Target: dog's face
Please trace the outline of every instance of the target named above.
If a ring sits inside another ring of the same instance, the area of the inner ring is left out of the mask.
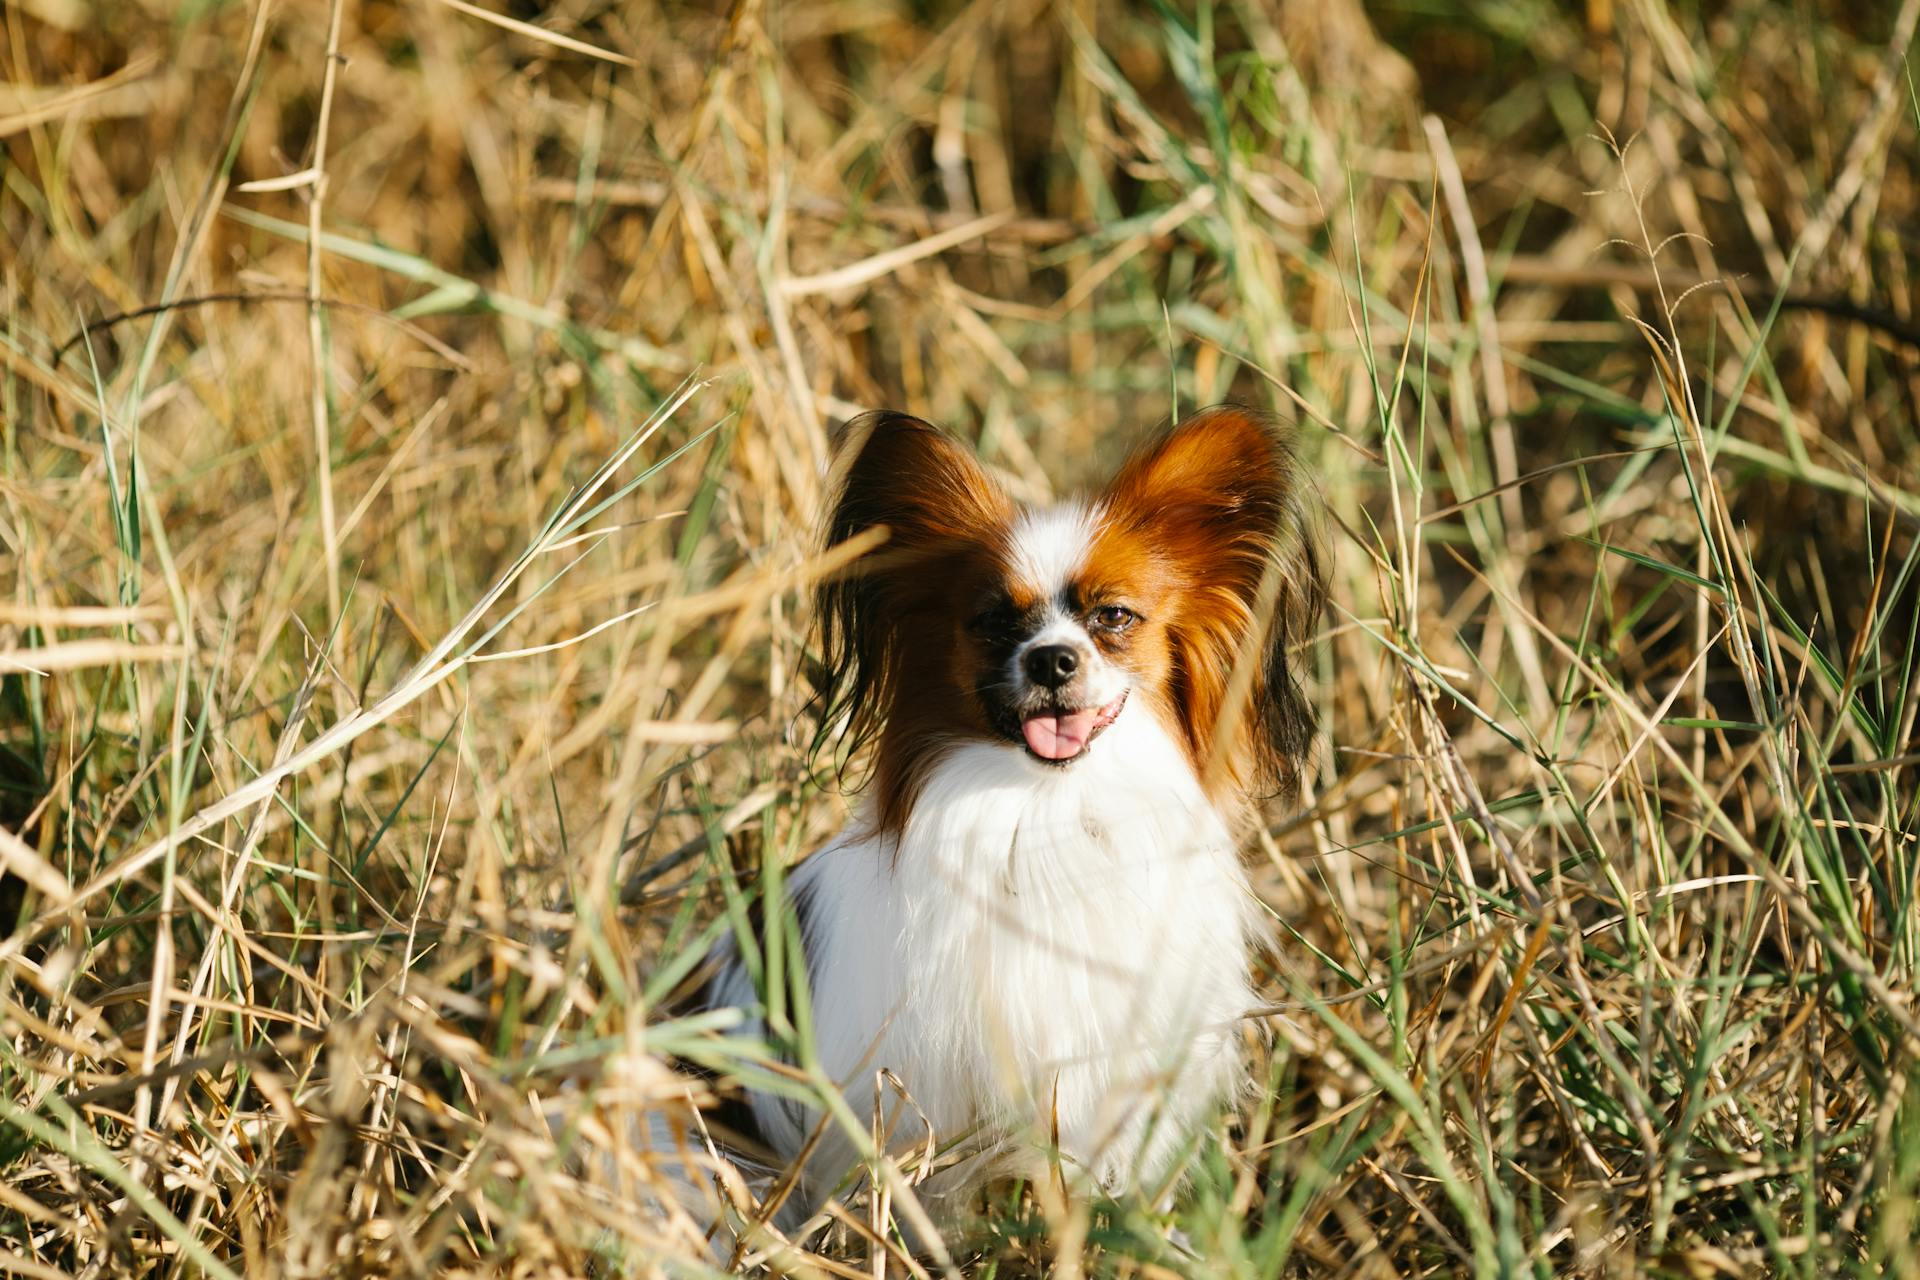
[[[1107,523],[1098,509],[1080,502],[1021,513],[996,541],[991,571],[967,612],[961,646],[984,724],[1043,763],[1064,767],[1081,760],[1138,693],[1145,700],[1164,687],[1169,664],[1168,635],[1163,609],[1172,603],[1170,577],[1135,534]]]
[[[844,474],[829,533],[835,543],[884,524],[889,541],[850,576],[828,584],[821,593],[829,697],[844,706],[857,728],[881,733],[878,767],[882,811],[905,810],[917,770],[947,742],[986,739],[1023,751],[1040,766],[1068,770],[1102,749],[1100,736],[1123,715],[1154,715],[1186,748],[1197,774],[1244,787],[1264,772],[1285,787],[1311,730],[1287,651],[1309,635],[1324,591],[1317,558],[1303,531],[1288,451],[1274,427],[1247,411],[1220,408],[1191,417],[1134,457],[1100,495],[1042,508],[1020,509],[955,442],[921,421],[898,415],[870,415],[849,425],[840,456]],[[1244,668],[1245,707],[1225,708],[1235,669]]]

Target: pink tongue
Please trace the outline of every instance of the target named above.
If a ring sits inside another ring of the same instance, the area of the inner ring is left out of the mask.
[[[1026,743],[1034,754],[1048,760],[1064,760],[1072,758],[1084,750],[1094,730],[1099,714],[1096,708],[1063,715],[1044,715],[1025,720],[1022,727]]]

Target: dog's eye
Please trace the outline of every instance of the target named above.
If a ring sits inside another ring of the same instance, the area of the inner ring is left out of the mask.
[[[1103,605],[1092,610],[1091,619],[1095,627],[1103,631],[1116,632],[1124,631],[1138,621],[1139,615],[1124,606],[1116,605]]]
[[[1017,624],[1017,614],[1010,603],[1002,601],[987,606],[970,618],[967,625],[974,633],[984,635],[999,635],[1009,631]]]

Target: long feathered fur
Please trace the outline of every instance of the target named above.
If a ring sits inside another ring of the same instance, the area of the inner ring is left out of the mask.
[[[1326,591],[1302,482],[1283,431],[1253,411],[1222,406],[1185,420],[1138,452],[1099,495],[1023,512],[959,444],[904,414],[870,414],[849,424],[837,446],[829,545],[884,526],[889,540],[854,571],[819,588],[820,701],[856,742],[871,744],[874,786],[850,826],[789,876],[810,981],[814,1057],[843,1090],[854,1115],[968,1140],[969,1157],[925,1188],[957,1195],[1056,1142],[1067,1165],[1105,1191],[1160,1183],[1205,1117],[1245,1083],[1243,1042],[1258,919],[1234,838],[1254,791],[1295,787],[1313,727],[1298,668]],[[785,1098],[750,1097],[751,1128],[783,1159],[803,1150],[821,1117]],[[856,1163],[856,1142],[830,1126],[807,1163],[797,1216]],[[1062,643],[1080,655],[1076,706],[1055,706],[1061,688],[1033,686],[1022,663],[1036,646]],[[731,942],[718,952],[706,1003],[756,1010],[761,996]],[[1073,748],[1042,757],[1032,744],[1058,744],[1064,718]],[[1036,740],[1022,717],[1047,719],[1049,736]],[[905,1089],[875,1091],[890,1076]]]

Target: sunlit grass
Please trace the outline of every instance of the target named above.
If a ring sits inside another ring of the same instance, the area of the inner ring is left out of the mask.
[[[910,1249],[925,1151],[884,1150],[807,1231],[781,1239],[743,1187],[737,1265],[811,1275],[1919,1274],[1920,1120],[1905,1092],[1916,1045],[1920,517],[1909,242],[1919,110],[1902,64],[1920,2],[1842,18],[1779,3],[1363,6],[974,5],[932,15],[806,2],[712,14],[592,4],[540,14],[373,1],[344,7],[328,101],[331,5],[9,7],[0,108],[0,1090],[0,1268],[27,1275],[580,1274],[614,1260],[690,1275],[714,1260],[634,1136],[658,1108],[748,1086],[829,1102],[830,1123],[865,1133],[808,1053],[809,997],[782,913],[751,953],[768,995],[766,1042],[672,1000],[705,951],[846,817],[859,767],[814,721],[807,585],[846,564],[814,535],[831,425],[880,404],[949,424],[1027,498],[1090,480],[1169,414],[1230,397],[1291,416],[1328,504],[1335,606],[1309,662],[1325,731],[1299,808],[1270,807],[1246,851],[1273,933],[1248,1031],[1261,1088],[1200,1141],[1170,1202],[1071,1203],[1047,1185],[1001,1187],[936,1248]]]

